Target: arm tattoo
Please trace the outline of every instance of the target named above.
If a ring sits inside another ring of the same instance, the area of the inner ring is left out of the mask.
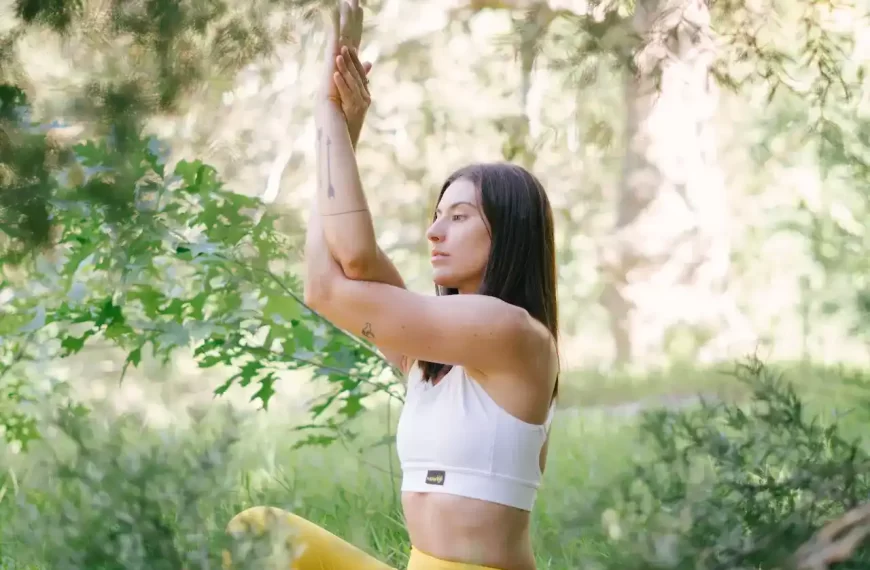
[[[361,332],[363,336],[370,339],[374,339],[375,337],[374,333],[373,333],[371,324],[370,322],[366,322]]]
[[[328,136],[326,143],[327,149],[327,180],[328,188],[327,195],[329,199],[333,199],[335,196],[335,190],[331,182],[331,167],[330,154],[331,140]]]
[[[357,213],[363,213],[363,212],[367,213],[368,209],[364,208],[362,209],[358,209],[340,212],[325,214],[320,215],[323,217],[327,217],[343,215]]]
[[[322,136],[322,127],[318,127],[316,134],[316,173],[317,187],[319,188],[321,184],[322,159],[320,155],[321,144]]]

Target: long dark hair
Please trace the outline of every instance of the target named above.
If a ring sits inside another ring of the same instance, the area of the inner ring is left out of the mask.
[[[491,240],[491,248],[479,294],[488,295],[522,308],[547,327],[554,339],[558,342],[558,315],[554,229],[551,206],[543,186],[535,176],[520,166],[507,163],[485,163],[466,166],[451,174],[443,184],[436,205],[450,185],[458,179],[467,179],[475,185]],[[425,382],[437,378],[453,367],[449,364],[420,361],[419,365]],[[436,286],[437,295],[459,294],[457,289]]]

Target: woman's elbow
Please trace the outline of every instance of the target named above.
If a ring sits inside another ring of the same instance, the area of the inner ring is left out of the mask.
[[[375,252],[361,251],[350,254],[339,260],[343,273],[348,279],[360,281],[371,280],[372,273],[376,270],[377,262],[377,249]]]
[[[318,310],[318,306],[322,305],[323,300],[321,294],[317,292],[315,287],[308,283],[305,283],[304,290],[303,301],[306,306],[314,310]]]
[[[308,307],[312,309],[317,310],[317,306],[321,304],[323,300],[321,299],[319,294],[316,291],[310,284],[306,283],[305,286],[305,292],[302,298],[302,302]]]
[[[329,281],[325,279],[306,279],[304,283],[303,300],[304,304],[311,309],[321,313],[329,306],[330,292],[331,287]]]

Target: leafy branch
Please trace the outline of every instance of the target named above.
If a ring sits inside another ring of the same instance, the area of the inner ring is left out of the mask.
[[[67,181],[48,204],[59,235],[53,250],[22,257],[9,252],[17,263],[15,273],[3,278],[0,293],[11,299],[0,310],[0,378],[24,362],[76,355],[90,342],[101,341],[125,351],[124,371],[140,364],[146,349],[165,363],[180,350],[192,356],[200,368],[226,367],[232,372],[214,391],[221,395],[234,385],[258,387],[251,397],[267,407],[283,370],[312,370],[314,382],[325,381],[325,392],[308,405],[315,423],[299,428],[314,433],[301,443],[327,443],[337,440],[337,433],[364,408],[365,400],[377,394],[400,398],[392,389],[396,383],[377,380],[391,365],[370,346],[327,321],[300,301],[301,284],[292,272],[296,247],[274,228],[275,218],[259,200],[225,190],[213,168],[198,162],[180,162],[170,174],[152,141],[139,140],[136,147],[119,148],[106,141],[84,143],[73,148],[74,160],[63,173]],[[106,178],[129,180],[134,206],[121,217],[109,206],[81,199],[80,188]],[[50,352],[30,350],[19,339],[32,334],[40,345],[55,347]]]

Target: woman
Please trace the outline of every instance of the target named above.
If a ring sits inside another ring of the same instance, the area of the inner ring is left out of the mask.
[[[407,397],[398,426],[397,446],[403,472],[402,503],[411,542],[410,570],[536,569],[530,538],[530,514],[543,471],[558,374],[556,280],[552,214],[546,195],[538,181],[521,167],[504,164],[473,165],[455,172],[443,185],[428,233],[437,297],[406,291],[396,270],[376,244],[371,216],[361,186],[350,132],[361,122],[368,104],[366,69],[357,59],[359,8],[355,0],[334,19],[322,96],[317,113],[318,193],[309,224],[306,248],[306,303],[342,328],[369,338],[407,377]],[[389,569],[383,563],[300,517],[275,509],[256,507],[235,516],[228,529],[232,535],[284,524],[293,546],[305,546],[292,567],[301,570]]]

